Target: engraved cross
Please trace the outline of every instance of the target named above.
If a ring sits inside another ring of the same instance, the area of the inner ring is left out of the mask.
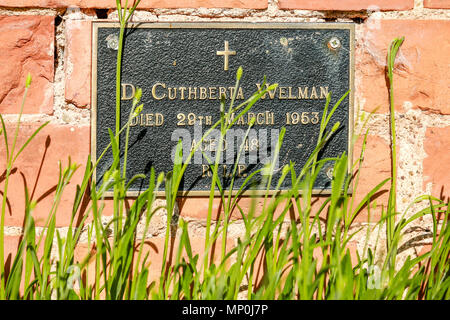
[[[236,51],[230,51],[229,49],[229,45],[228,41],[224,41],[225,43],[225,47],[224,51],[217,51],[217,55],[223,55],[224,57],[224,70],[227,71],[229,66],[229,56],[232,55],[236,55]]]

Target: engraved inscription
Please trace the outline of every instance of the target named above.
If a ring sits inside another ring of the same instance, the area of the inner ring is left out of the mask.
[[[217,55],[221,55],[224,56],[224,70],[227,71],[228,71],[229,67],[229,56],[232,55],[236,55],[236,51],[230,51],[229,48],[229,43],[230,42],[226,41],[224,43],[225,48],[224,51],[217,51]]]
[[[288,189],[293,180],[288,176],[277,186],[285,165],[292,163],[296,172],[301,172],[315,148],[320,135],[325,106],[328,102],[327,115],[344,94],[353,88],[353,72],[354,28],[352,24],[332,23],[309,24],[293,23],[213,23],[141,23],[127,33],[122,62],[120,123],[123,129],[129,121],[130,127],[120,135],[120,154],[124,154],[124,146],[128,140],[127,177],[148,175],[152,167],[158,172],[171,172],[174,167],[174,151],[181,142],[183,162],[191,155],[179,188],[186,195],[210,191],[212,177],[211,164],[218,158],[220,184],[225,191],[230,185],[236,193],[244,184],[248,189],[265,190],[261,183],[267,175],[265,169],[269,163],[274,163],[271,188]],[[111,49],[111,40],[118,35],[118,25],[94,21],[93,79],[92,126],[92,157],[94,161],[102,156],[96,168],[96,180],[100,181],[112,162],[111,153],[101,154],[110,144],[109,128],[114,131],[116,120],[115,82],[116,76],[115,61],[118,52]],[[335,158],[346,152],[351,160],[352,92],[336,108],[326,129],[330,130],[337,121],[340,125],[318,156],[318,160]],[[330,189],[332,180],[327,172],[331,164],[327,162],[317,173],[314,189],[321,192]],[[136,195],[148,186],[148,178],[140,178],[130,182],[130,190]],[[134,97],[142,89],[139,113],[133,117],[136,106]],[[236,72],[240,65],[243,69],[242,76],[236,86]],[[258,101],[251,100],[263,90],[267,90]],[[282,144],[277,152],[277,143],[285,129]],[[164,182],[159,189],[162,193],[165,187]]]

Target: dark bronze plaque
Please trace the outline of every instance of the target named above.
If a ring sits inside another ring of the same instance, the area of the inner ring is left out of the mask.
[[[331,92],[331,106],[349,90],[353,89],[353,58],[354,28],[352,24],[325,23],[309,24],[197,23],[145,23],[134,26],[126,31],[122,68],[122,99],[121,121],[125,125],[130,113],[134,88],[142,87],[144,108],[140,116],[133,120],[130,132],[127,171],[129,177],[139,173],[147,174],[153,165],[157,172],[172,170],[174,150],[178,140],[182,138],[185,154],[215,122],[220,119],[220,95],[226,95],[226,111],[234,88],[238,66],[242,66],[244,71],[236,97],[236,105],[250,97],[261,85],[265,75],[269,84],[278,83],[278,88],[270,92],[252,107],[249,114],[236,124],[227,144],[221,164],[222,184],[226,187],[250,119],[255,118],[255,123],[243,148],[233,189],[239,189],[244,180],[273,156],[275,142],[282,127],[287,128],[273,181],[278,181],[283,166],[293,161],[298,172],[316,145],[320,123],[328,92]],[[115,82],[117,47],[119,29],[117,24],[94,22],[93,29],[92,155],[95,160],[109,143],[108,128],[115,129]],[[330,125],[340,120],[341,128],[321,153],[320,157],[334,157],[346,152],[351,155],[349,144],[352,127],[352,91],[334,114]],[[206,160],[200,151],[186,170],[180,190],[183,194],[198,195],[209,191],[211,181]],[[331,189],[330,164],[326,165],[318,177],[315,187],[320,193]],[[218,137],[211,135],[201,147],[211,159],[215,158]],[[108,153],[98,166],[96,176],[98,182],[112,163],[112,154]],[[148,180],[134,182],[132,189],[135,194],[148,185]],[[252,189],[259,189],[260,174],[255,174]],[[288,176],[281,188],[288,188],[291,180]],[[123,150],[125,140],[122,136],[120,144]]]

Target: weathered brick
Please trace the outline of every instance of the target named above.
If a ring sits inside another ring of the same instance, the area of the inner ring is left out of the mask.
[[[357,97],[364,101],[364,109],[369,112],[381,107],[376,111],[383,113],[389,111],[389,96],[385,73],[387,52],[390,44],[394,38],[404,36],[405,40],[399,51],[395,64],[394,79],[395,109],[402,112],[405,100],[411,102],[414,108],[419,108],[433,113],[450,114],[450,92],[448,88],[448,76],[450,72],[450,64],[446,63],[450,54],[450,44],[447,36],[450,32],[450,21],[436,20],[374,20],[362,27],[361,36],[357,43],[356,60]]]
[[[4,254],[5,268],[8,272],[9,271],[11,267],[15,257],[17,254],[18,248],[22,237],[20,236],[5,236],[4,239]]]
[[[424,0],[424,6],[425,8],[442,9],[450,9],[450,0]]]
[[[150,8],[196,8],[200,7],[213,8],[243,8],[262,9],[267,8],[267,0],[247,0],[245,1],[239,0],[160,0],[142,0],[138,7],[143,9]],[[0,0],[0,6],[11,7],[29,7],[52,8],[63,8],[71,6],[75,6],[83,8],[116,8],[116,0],[99,0],[95,1],[91,0]],[[133,1],[129,1],[130,6]],[[126,3],[123,0],[122,4]]]
[[[183,216],[198,219],[206,219],[208,215],[209,201],[209,197],[186,197],[178,199],[178,204],[181,216]],[[215,197],[213,202],[212,217],[213,220],[217,220],[221,214],[223,217],[223,205],[220,197]],[[243,197],[238,201],[238,205],[247,213],[250,207],[251,203],[251,198]],[[242,218],[237,207],[232,211],[232,219],[238,219]],[[259,200],[257,206],[259,208]]]
[[[22,240],[22,236],[4,236],[4,255],[5,269],[7,276],[11,270],[14,260],[17,255],[19,246]],[[39,259],[42,257],[44,251],[45,237],[44,235],[44,239],[41,243],[37,250],[36,254]],[[26,271],[22,270],[22,278],[19,291],[23,295],[25,288],[25,272]],[[30,281],[34,280],[34,276],[32,273]],[[39,235],[36,238],[36,245],[39,240]],[[25,257],[25,253],[23,253],[23,257]]]
[[[44,113],[51,114],[53,110],[53,86],[54,64],[54,18],[49,16],[0,16],[0,63],[1,67],[0,72],[0,113],[19,113],[25,86],[25,80],[29,72],[32,76],[32,82],[24,108],[24,113]]]
[[[206,220],[208,215],[209,201],[209,197],[192,197],[188,198],[183,198],[178,200],[178,204],[181,216],[203,220]],[[255,217],[261,215],[264,205],[264,197],[258,197],[254,198],[247,196],[245,197],[241,197],[237,202],[237,204],[245,215],[248,216],[252,206],[252,201],[255,201],[255,208],[253,214]],[[224,212],[222,203],[220,197],[215,197],[213,201],[213,206],[211,218],[213,220],[223,219]],[[242,214],[237,206],[236,206],[230,215],[232,220],[242,219]],[[278,205],[274,213],[274,218],[278,218],[282,213],[285,208],[285,202]],[[298,218],[298,211],[296,206],[293,206],[292,213],[292,218]],[[269,197],[266,204],[266,208],[270,204],[271,197]],[[287,213],[285,218],[290,219],[291,215]],[[324,202],[319,200],[317,208]]]
[[[377,8],[382,11],[389,10],[411,10],[414,6],[414,0],[279,0],[279,5],[281,9],[293,9],[316,10],[327,10],[350,11],[357,11],[369,9],[375,10]]]
[[[16,235],[12,236],[8,235],[5,235],[4,240],[4,254],[5,262],[7,267],[10,267],[13,262],[15,257],[17,254],[20,243],[22,240],[23,236],[21,235]],[[38,257],[41,257],[44,251],[44,246],[45,236],[44,234],[43,239],[43,240],[38,248],[37,253]],[[36,244],[38,243],[40,235],[36,235]]]
[[[141,259],[141,264],[148,252],[148,257],[146,265],[148,265],[149,274],[148,283],[154,281],[158,283],[160,278],[164,252],[165,238],[159,237],[155,237],[146,240],[144,244]],[[77,245],[75,252],[75,261],[83,261],[90,252],[93,258],[91,259],[88,267],[89,283],[93,283],[95,276],[95,248],[91,243],[91,247],[86,243],[81,243]],[[199,268],[203,257],[205,245],[205,238],[190,235],[190,244],[193,255],[199,255],[199,262],[196,268]],[[167,257],[167,262],[173,264],[177,254],[180,239],[178,237],[169,241]],[[222,241],[219,237],[213,245],[212,251],[210,251],[210,256],[213,255],[213,259],[216,264],[221,263],[221,251]],[[226,242],[228,253],[235,245],[235,239],[229,238]],[[140,248],[141,242],[138,242],[135,248],[134,257],[134,262],[136,262]],[[181,257],[188,261],[188,257],[183,247],[183,249]]]
[[[427,155],[423,162],[424,187],[429,183],[432,183],[432,195],[448,200],[450,196],[450,171],[448,167],[450,163],[450,127],[440,128],[433,127],[431,128],[427,128],[425,137],[424,146],[425,152]]]
[[[82,108],[89,107],[90,105],[90,95],[91,83],[90,79],[91,71],[91,21],[73,20],[67,20],[65,33],[66,37],[65,64],[65,97],[67,102]]]
[[[366,147],[363,156],[363,161],[360,170],[358,184],[353,191],[354,199],[354,209],[370,191],[380,183],[391,175],[391,152],[389,144],[383,139],[377,136],[369,135],[367,138]],[[388,181],[371,199],[370,221],[377,221],[381,216],[381,205],[385,207],[388,201],[390,182]],[[355,144],[353,152],[353,156],[354,162],[358,160],[361,154],[363,139],[361,135]],[[364,222],[368,220],[368,209],[366,205],[361,212],[357,216],[355,221]],[[374,204],[377,207],[373,208]]]
[[[89,152],[89,126],[78,126],[62,125],[50,123],[40,132],[36,135],[32,141],[18,157],[13,167],[13,173],[10,177],[7,195],[6,226],[22,226],[24,221],[25,203],[25,197],[24,186],[28,188],[29,196],[38,203],[33,213],[37,226],[44,225],[52,207],[59,174],[59,160],[64,168],[68,163],[68,159],[70,155],[72,163],[76,163],[81,165],[66,188],[61,199],[56,216],[57,226],[67,226],[70,221],[76,185],[80,183],[84,172],[84,168]],[[42,123],[35,122],[33,123],[23,123],[19,132],[16,148],[16,153],[27,139]],[[11,148],[14,124],[7,124],[8,135]],[[6,167],[4,155],[0,160],[0,168],[3,175]],[[5,146],[3,140],[0,144],[0,154],[5,155]],[[4,191],[4,175],[0,180],[0,190]]]

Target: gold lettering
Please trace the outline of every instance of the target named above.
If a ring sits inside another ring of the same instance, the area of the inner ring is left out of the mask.
[[[154,125],[153,120],[153,114],[146,114],[146,126],[152,126]]]
[[[308,87],[304,87],[303,92],[301,87],[298,87],[299,92],[298,99],[308,99]]]
[[[205,116],[205,125],[211,125],[212,123],[212,116]]]
[[[193,139],[191,145],[190,153],[191,152],[195,149],[196,144],[197,144],[195,139]]]
[[[181,91],[181,95],[180,99],[183,100],[185,99],[184,92],[185,94],[186,88],[187,87],[179,87],[180,93]]]
[[[318,97],[317,92],[315,87],[312,87],[310,99],[318,99]]]
[[[200,96],[199,99],[203,100],[207,98],[207,88],[203,87],[201,87],[199,88],[200,92]]]
[[[166,94],[165,93],[161,96],[157,96],[156,91],[157,86],[161,86],[162,88],[166,88],[166,85],[163,83],[156,83],[152,88],[152,95],[154,99],[159,100],[163,100],[161,99],[165,98]]]
[[[207,149],[207,141],[202,141],[204,142],[201,142],[199,147],[200,151],[205,152]]]
[[[269,93],[269,97],[270,99],[274,99],[276,91],[276,89],[272,89],[274,90],[269,90],[268,93]],[[261,90],[261,86],[258,82],[256,85],[258,89],[259,92]],[[265,94],[260,98],[265,99],[267,94],[267,93]],[[269,86],[268,83],[267,85],[266,83],[266,90]]]
[[[223,95],[226,100],[227,95],[226,94],[226,88],[224,87],[219,87],[219,97],[220,99]]]
[[[210,150],[208,151],[216,151],[216,139],[210,139]]]
[[[177,114],[177,118],[179,121],[177,122],[177,126],[182,126],[186,125],[185,121],[186,117],[184,113],[179,113]]]
[[[238,92],[236,99],[244,99],[243,91],[241,87],[239,87]]]
[[[155,116],[155,126],[162,126],[164,122],[164,118],[163,114],[160,113],[156,113]]]
[[[238,165],[238,176],[241,177],[246,177],[247,175],[247,174],[243,172],[246,170],[246,166],[244,165]]]
[[[287,99],[286,95],[285,97],[286,91],[286,87],[279,87],[279,99]]]
[[[260,83],[256,83],[257,89],[259,91],[261,91],[261,87]],[[261,99],[265,99],[267,95],[267,93],[262,96],[261,95]]]
[[[264,113],[258,113],[257,116],[256,120],[257,124],[264,124]]]
[[[231,115],[229,115],[228,123],[226,124],[229,124],[234,120],[235,114],[236,113],[231,113]]]
[[[136,90],[133,84],[126,83],[122,83],[122,96],[121,100],[132,100],[135,95]],[[131,95],[127,95],[127,89],[128,87],[131,88]]]
[[[231,173],[227,173],[227,165],[223,165],[223,176],[226,177],[231,177],[232,173],[230,172]]]
[[[211,177],[211,171],[209,165],[202,165],[202,175],[203,179],[205,177]]]
[[[158,113],[152,114],[154,113],[148,113],[146,114],[141,114],[137,117],[132,118],[130,124],[130,126],[136,126],[138,125],[142,127],[155,126],[162,126],[164,122],[164,117],[162,114]]]
[[[138,123],[138,117],[135,117],[131,119],[130,126],[136,126]]]
[[[158,100],[166,99],[173,100],[179,99],[182,100],[203,100],[207,99],[212,100],[221,99],[223,96],[226,100],[234,97],[241,100],[245,99],[242,86],[238,88],[232,87],[167,87],[166,83],[158,82],[152,86],[151,91],[153,99]],[[329,93],[329,86],[311,86],[313,87],[303,86],[296,87],[288,86],[280,86],[272,90],[266,90],[271,86],[265,83],[266,92],[260,99],[273,99],[276,97],[281,100],[287,99],[291,100],[300,99],[326,99]],[[122,95],[121,100],[132,100],[137,89],[132,84],[126,83],[122,83]],[[263,90],[260,83],[256,83],[258,91]],[[267,119],[266,116],[265,123],[273,122],[273,118]],[[262,120],[261,115],[257,122]]]
[[[191,96],[194,96],[194,100],[197,99],[197,87],[194,87],[192,91],[192,87],[189,87],[188,99],[190,100],[192,99]]]
[[[320,87],[320,98],[322,99],[326,99],[329,93],[328,91],[328,87]]]
[[[258,139],[252,139],[250,143],[250,150],[257,150],[259,147],[259,143]]]
[[[230,93],[230,97],[233,97],[234,96],[235,88],[233,87],[229,87]]]
[[[266,124],[269,125],[267,124],[272,124],[273,126],[274,122],[274,113],[272,112],[266,111]]]
[[[177,88],[170,88],[169,86],[168,91],[168,97],[171,101],[172,100],[176,99],[177,95]],[[172,95],[172,91],[173,89],[173,93]]]
[[[250,123],[251,120],[252,122],[252,118],[255,118],[255,113],[251,112],[248,112],[247,115],[247,123]]]
[[[292,95],[292,87],[288,87],[288,99],[296,99],[296,97]]]
[[[223,142],[223,146],[222,147],[223,149],[221,150],[226,151],[228,146],[227,144],[227,141],[226,140],[222,140]]]
[[[210,100],[217,99],[216,96],[216,89],[218,88],[214,87],[209,87],[209,98]]]

